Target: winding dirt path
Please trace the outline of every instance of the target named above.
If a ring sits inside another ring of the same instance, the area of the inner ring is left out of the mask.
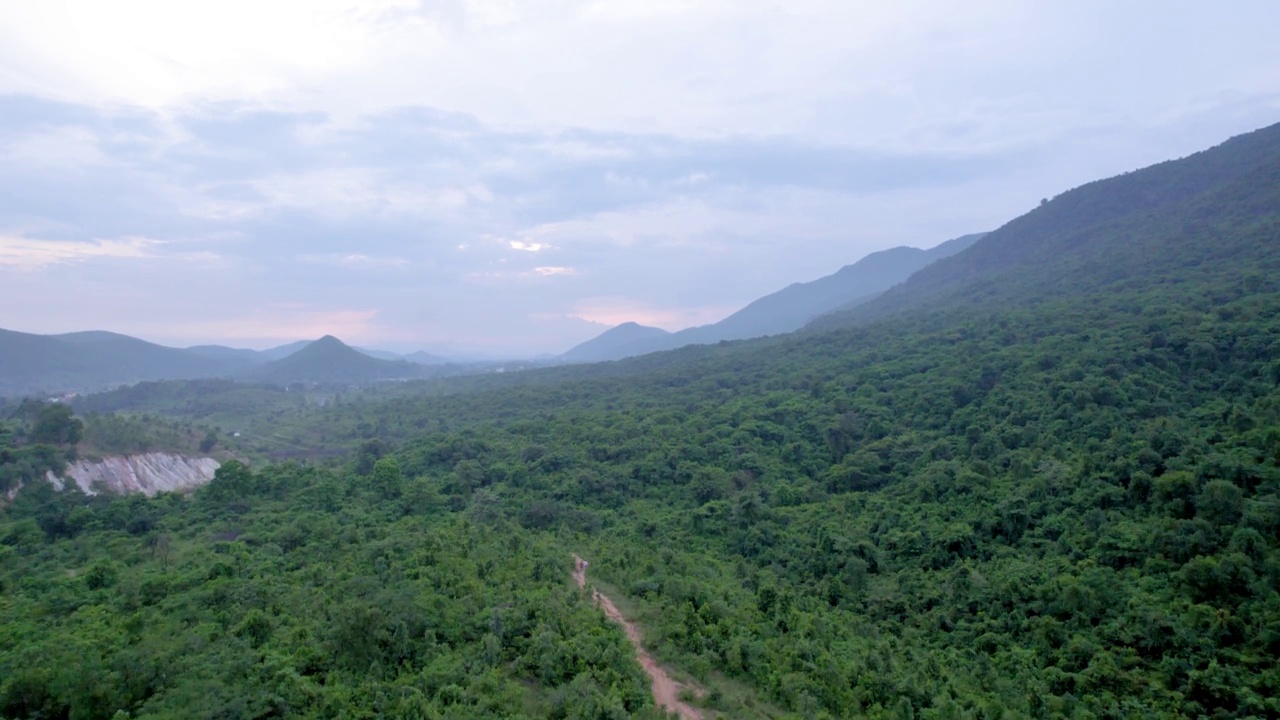
[[[685,686],[673,680],[643,647],[639,630],[634,623],[627,620],[617,608],[611,599],[592,588],[593,599],[604,611],[607,617],[623,626],[625,632],[635,649],[638,661],[651,680],[653,696],[656,704],[666,712],[674,712],[683,720],[702,720],[703,716],[699,710],[679,700],[679,692]],[[587,562],[575,554],[574,580],[580,588],[585,589]]]

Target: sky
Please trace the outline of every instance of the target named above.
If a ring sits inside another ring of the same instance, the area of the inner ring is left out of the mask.
[[[176,346],[209,343],[258,348],[329,334],[361,346],[469,357],[512,357],[559,352],[627,320],[672,330],[717,321],[762,295],[826,275],[874,251],[900,245],[927,247],[966,233],[990,230],[1073,186],[1204,149],[1237,134],[1280,121],[1280,2],[973,0],[964,3],[774,0],[439,0],[0,1],[0,327],[41,334],[102,328]]]

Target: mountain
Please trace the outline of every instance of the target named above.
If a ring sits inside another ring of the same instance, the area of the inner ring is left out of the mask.
[[[374,358],[391,361],[406,361],[421,365],[438,365],[447,364],[450,360],[422,351],[418,351],[409,354],[403,355],[388,351],[369,349],[352,346],[357,351]]]
[[[307,340],[299,340],[283,345],[261,351],[260,354],[271,360],[279,360],[293,354],[306,347],[314,341]]]
[[[654,327],[644,326],[634,322],[627,322],[614,327],[594,338],[574,347],[560,356],[560,360],[573,363],[586,363],[617,359],[635,354],[630,349],[655,340],[659,341],[672,336],[668,331]]]
[[[402,356],[396,353],[380,350],[370,349],[352,346],[355,350],[370,357],[383,360],[394,361],[402,359]]]
[[[60,335],[42,335],[0,330],[0,396],[50,392],[85,392],[116,385],[148,380],[225,376],[249,366],[244,359],[230,356],[216,357],[158,345],[120,334],[100,331],[79,332]]]
[[[448,359],[422,351],[418,351],[402,356],[402,360],[422,365],[440,365],[450,363]]]
[[[985,236],[966,250],[927,267],[872,302],[814,321],[815,330],[862,324],[903,313],[935,307],[1022,305],[1028,303],[1160,284],[1175,285],[1212,280],[1225,259],[1249,265],[1259,282],[1280,273],[1280,128],[1278,124],[1231,139],[1211,149],[1069,190]]]
[[[304,382],[354,384],[383,380],[415,378],[423,375],[422,366],[404,361],[389,361],[371,357],[345,344],[333,336],[326,335],[291,354],[242,374],[241,378],[252,381],[281,383]]]
[[[707,344],[795,332],[816,318],[838,310],[856,306],[877,296],[931,263],[963,251],[984,236],[982,232],[946,241],[928,250],[908,247],[898,247],[870,254],[828,276],[809,282],[797,283],[754,301],[735,313],[716,323],[669,333],[663,331],[639,333],[634,330],[642,327],[632,322],[618,326],[560,356],[562,362],[593,362],[618,359],[696,344]]]
[[[270,361],[262,352],[249,349],[235,348],[218,345],[201,345],[184,348],[187,353],[209,358],[227,360],[239,360],[251,365],[264,363]]]
[[[927,250],[903,246],[873,253],[831,275],[807,283],[797,283],[753,302],[720,322],[689,332],[683,336],[701,343],[708,343],[788,333],[799,329],[815,318],[840,308],[864,302],[905,280],[919,270],[938,260],[961,252],[983,237],[984,233],[976,233],[949,240]]]
[[[421,365],[439,365],[448,363],[448,359],[422,351],[404,355],[387,351],[350,346],[354,350],[362,354],[375,359],[394,362],[403,361]],[[287,357],[312,344],[311,340],[302,340],[262,351],[258,353],[270,360],[278,360]]]
[[[413,361],[377,359],[328,336],[316,341],[300,341],[261,352],[215,345],[204,345],[181,349],[162,346],[117,333],[92,331],[55,335],[42,335],[0,330],[0,397],[96,392],[113,386],[148,381],[213,378],[233,378],[252,381],[286,383],[295,382],[350,383],[420,377],[427,374],[426,365],[443,365],[445,360],[425,353],[414,353]]]

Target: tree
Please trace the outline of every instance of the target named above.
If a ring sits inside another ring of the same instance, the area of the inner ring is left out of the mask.
[[[214,448],[218,441],[218,437],[216,431],[210,430],[202,440],[199,445],[200,452],[209,453]]]
[[[376,461],[373,466],[370,484],[372,489],[382,498],[388,499],[399,497],[403,490],[403,475],[398,461],[393,458],[385,457]]]
[[[216,501],[224,501],[242,499],[252,492],[254,484],[254,477],[252,471],[244,464],[236,460],[231,460],[216,469],[213,479],[204,488],[204,496]]]
[[[64,446],[76,445],[83,436],[84,425],[80,419],[73,417],[71,407],[58,403],[52,403],[41,408],[33,424],[30,436],[32,442],[37,443]]]
[[[1226,525],[1235,523],[1241,518],[1243,507],[1243,492],[1235,485],[1227,481],[1218,479],[1209,481],[1200,492],[1196,500],[1197,516],[1202,517],[1216,525]]]

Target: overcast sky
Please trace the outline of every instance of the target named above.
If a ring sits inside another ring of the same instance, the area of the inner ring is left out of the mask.
[[[761,295],[833,272],[872,251],[899,245],[927,247],[968,232],[993,229],[1040,202],[1084,182],[1183,155],[1280,120],[1280,2],[916,2],[460,0],[0,1],[0,327],[32,332],[108,329],[174,345],[213,342],[257,348],[330,333],[362,346],[492,356],[558,352],[628,319],[673,330],[717,320]]]

